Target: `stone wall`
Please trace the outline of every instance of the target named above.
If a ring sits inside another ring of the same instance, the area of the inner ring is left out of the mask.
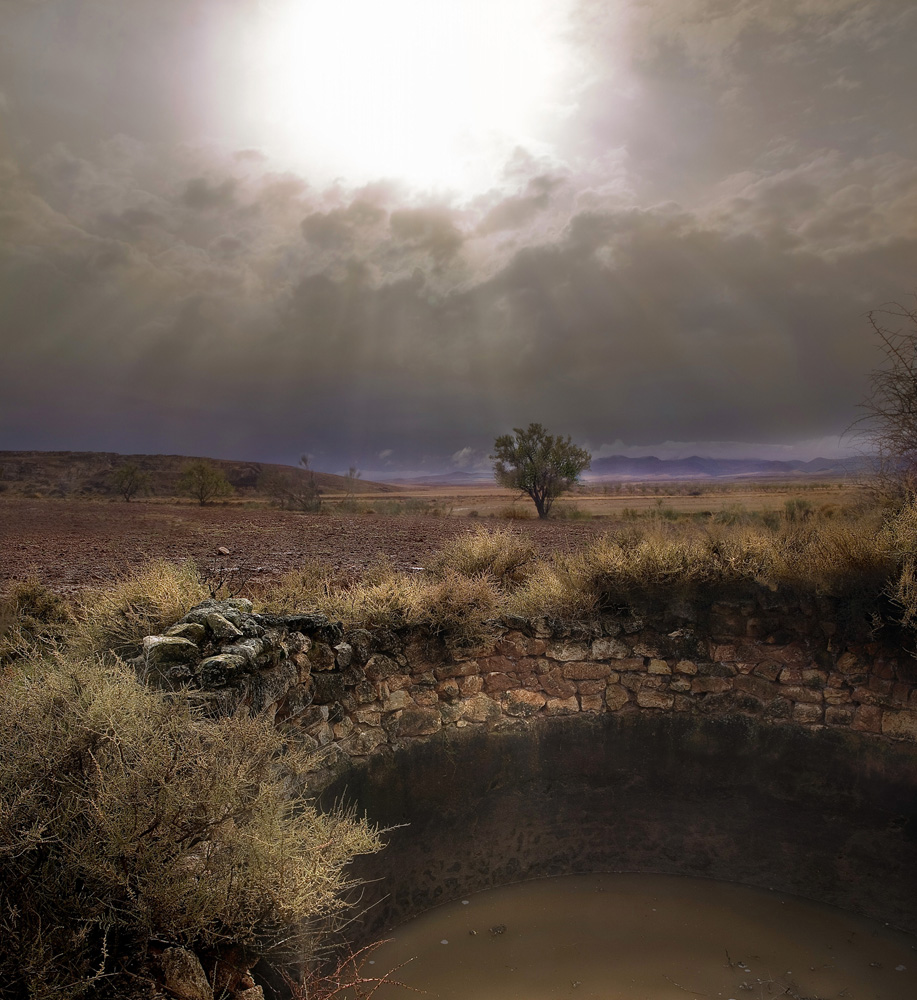
[[[317,614],[253,615],[249,601],[204,602],[162,636],[148,636],[136,664],[147,679],[166,686],[189,685],[212,712],[231,711],[244,703],[253,711],[271,713],[281,722],[295,722],[317,746],[335,745],[338,756],[359,757],[449,728],[502,729],[543,717],[661,712],[704,717],[746,715],[767,723],[814,728],[844,728],[894,739],[917,740],[917,661],[892,635],[882,642],[870,634],[858,610],[825,600],[788,600],[765,591],[730,600],[713,600],[700,612],[683,602],[650,615],[627,612],[585,623],[517,619],[492,623],[490,638],[476,649],[458,648],[423,630],[357,629],[348,632]]]
[[[244,600],[203,603],[162,636],[148,637],[134,665],[153,684],[184,688],[212,714],[245,709],[268,714],[326,753],[313,788],[322,803],[347,802],[390,831],[385,851],[356,861],[352,874],[367,881],[360,896],[361,919],[350,925],[351,942],[367,940],[439,902],[519,879],[572,872],[651,871],[724,879],[800,895],[840,906],[917,934],[917,664],[898,636],[871,634],[869,614],[849,604],[761,592],[692,604],[684,600],[582,623],[511,620],[492,624],[492,636],[477,649],[461,649],[424,630],[345,630],[318,615],[258,616]]]

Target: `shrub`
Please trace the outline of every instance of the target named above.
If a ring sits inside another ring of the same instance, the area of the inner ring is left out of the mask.
[[[222,470],[203,460],[199,460],[188,464],[183,469],[178,483],[178,487],[180,491],[189,495],[202,506],[232,494],[233,489]]]
[[[143,636],[159,633],[183,616],[189,608],[208,596],[194,563],[188,562],[178,565],[162,560],[154,560],[134,574],[114,584],[88,592],[79,601],[72,630],[72,646],[83,655],[113,653],[124,658],[140,653]]]
[[[341,892],[349,887],[344,868],[353,855],[378,850],[379,834],[349,815],[322,815],[292,792],[312,762],[266,720],[241,716],[214,721],[195,717],[186,703],[143,687],[124,667],[61,659],[40,666],[24,665],[0,689],[0,975],[5,996],[149,996],[148,947],[178,945],[215,959],[230,946],[252,957],[265,956],[280,966],[315,955],[325,929],[342,910]]]
[[[486,576],[493,578],[501,587],[510,588],[518,584],[525,578],[528,568],[534,563],[536,556],[535,544],[528,538],[516,535],[508,531],[490,531],[486,529],[479,529],[473,532],[459,535],[445,545],[430,561],[428,569],[435,575],[441,577],[451,571],[467,577]]]
[[[64,600],[42,584],[36,577],[30,577],[22,581],[14,582],[6,596],[0,602],[0,666],[11,663],[17,659],[42,655],[54,650],[65,639],[67,629],[72,623],[71,610]]]

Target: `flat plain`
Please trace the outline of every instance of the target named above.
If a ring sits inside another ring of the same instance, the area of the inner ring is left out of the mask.
[[[12,581],[31,576],[62,594],[114,580],[157,558],[180,562],[190,558],[203,568],[219,564],[243,567],[256,577],[268,580],[313,559],[327,564],[338,573],[358,575],[382,559],[403,571],[422,566],[453,536],[485,526],[530,536],[543,552],[573,550],[633,519],[690,515],[700,520],[726,511],[758,513],[783,508],[788,499],[804,499],[816,509],[856,504],[861,490],[852,483],[757,483],[593,485],[581,486],[555,503],[556,517],[539,522],[530,500],[491,484],[386,487],[384,492],[364,491],[357,500],[328,492],[321,513],[304,513],[272,507],[264,498],[250,498],[204,506],[170,497],[125,502],[113,499],[0,495],[0,592]]]

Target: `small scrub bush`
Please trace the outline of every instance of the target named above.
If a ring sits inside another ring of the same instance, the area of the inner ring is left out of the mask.
[[[69,606],[61,597],[39,582],[36,577],[30,577],[25,580],[14,582],[6,595],[0,602],[0,667],[18,659],[38,656],[53,651],[66,637],[68,627],[72,624],[72,614]]]
[[[150,996],[151,979],[146,957],[149,944],[181,946],[212,957],[231,947],[282,965],[314,955],[329,924],[343,911],[342,892],[349,887],[344,868],[354,855],[380,849],[379,834],[349,815],[320,814],[292,791],[313,762],[267,720],[241,716],[216,720],[197,718],[185,702],[143,687],[121,664],[102,666],[71,657],[19,670],[0,688],[0,972],[4,995],[37,998]]]
[[[490,531],[486,529],[480,529],[470,533],[459,535],[443,547],[429,563],[429,571],[440,578],[451,571],[466,577],[484,576],[491,578],[504,588],[511,588],[522,581],[536,558],[535,545],[530,539],[507,531]]]

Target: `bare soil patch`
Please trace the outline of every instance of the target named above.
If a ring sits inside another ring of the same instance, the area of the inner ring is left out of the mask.
[[[180,561],[191,558],[206,567],[222,545],[231,552],[228,563],[247,566],[263,578],[275,577],[310,560],[320,560],[345,573],[359,573],[380,559],[388,559],[399,570],[422,565],[453,536],[476,529],[481,523],[533,537],[544,551],[574,549],[610,528],[609,521],[559,522],[478,520],[473,518],[366,514],[303,514],[263,507],[249,508],[232,504],[203,507],[177,503],[149,502],[120,503],[90,500],[1,497],[0,502],[0,591],[11,581],[33,574],[44,584],[60,592],[71,592],[126,575],[154,557]]]

